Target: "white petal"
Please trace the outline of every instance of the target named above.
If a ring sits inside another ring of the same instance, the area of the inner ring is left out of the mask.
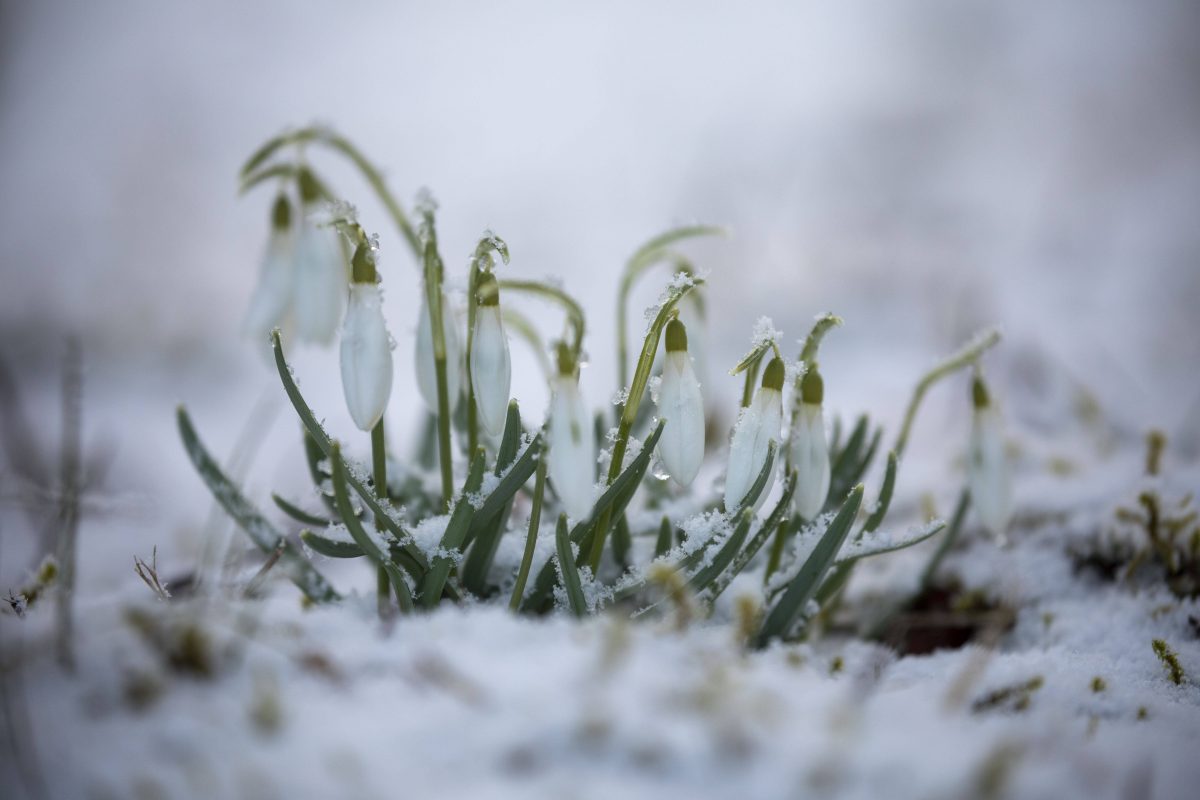
[[[742,410],[734,430],[731,444],[725,489],[725,509],[730,512],[736,510],[750,489],[766,461],[771,441],[779,442],[781,427],[781,396],[778,390],[761,387],[748,407]],[[755,509],[761,506],[773,483],[774,475],[774,471],[755,504]]]
[[[575,520],[585,519],[590,513],[594,502],[596,455],[594,442],[586,411],[575,380],[569,377],[560,376],[556,379],[551,405],[548,435],[549,445],[548,473],[568,515]]]
[[[658,446],[658,451],[664,466],[675,482],[686,488],[694,479],[703,461],[705,439],[705,426],[703,404],[700,386],[694,373],[691,359],[686,349],[666,353],[658,398],[659,415],[666,421]]]
[[[499,306],[492,305],[477,307],[470,362],[471,377],[480,420],[486,432],[493,436],[502,435],[510,395],[511,379],[511,366],[508,340],[502,323]]]
[[[340,351],[343,386],[348,408],[357,427],[364,431],[370,431],[382,416],[390,396],[393,374],[390,337],[387,332],[377,285],[356,283],[351,286],[349,304],[343,328]]]
[[[318,228],[305,223],[298,236],[295,253],[294,307],[297,335],[300,340],[323,344],[332,341],[342,317],[348,279],[347,265],[336,234],[332,229]]]
[[[1011,489],[1009,469],[1005,450],[1002,419],[994,406],[975,410],[968,459],[968,478],[972,502],[982,523],[996,538],[1003,539],[1011,517]]]
[[[811,521],[820,513],[829,490],[831,470],[821,406],[816,404],[801,403],[794,419],[790,444],[791,465],[797,470],[797,483],[795,497],[796,512],[804,519]]]
[[[282,325],[292,302],[293,286],[293,238],[290,233],[277,231],[272,233],[260,270],[258,280],[243,323],[244,332],[265,341],[271,330]]]
[[[429,409],[437,413],[437,387],[432,332],[429,310],[423,290],[415,349],[415,359],[418,388]],[[461,387],[462,356],[453,311],[443,295],[442,302],[443,326],[446,356],[446,376],[450,412],[456,408]]]

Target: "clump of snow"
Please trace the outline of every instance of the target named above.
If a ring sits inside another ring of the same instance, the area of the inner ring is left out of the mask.
[[[427,557],[432,558],[440,554],[441,543],[450,519],[450,514],[434,515],[425,518],[411,528],[410,533],[415,544]]]

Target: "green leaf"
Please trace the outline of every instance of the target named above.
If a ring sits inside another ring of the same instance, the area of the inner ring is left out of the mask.
[[[778,503],[744,549],[739,552],[727,571],[718,577],[711,591],[711,601],[715,601],[723,592],[737,575],[742,572],[782,522],[793,498],[797,483],[797,471],[791,470]]]
[[[798,572],[788,585],[783,595],[769,613],[756,638],[755,645],[762,649],[771,639],[784,636],[816,592],[829,568],[833,563],[852,526],[862,500],[863,488],[860,483],[850,492],[838,513]]]
[[[276,366],[286,392],[302,424],[321,453],[330,460],[334,467],[338,468],[341,456],[334,453],[334,446],[302,396],[292,376],[290,367],[284,358],[278,329],[271,333]],[[379,502],[372,491],[362,484],[346,467],[343,461],[340,466],[346,482],[358,495],[363,503],[394,537],[399,541],[414,568],[409,571],[414,578],[420,580],[429,567],[428,560],[400,524]]]
[[[341,458],[338,444],[333,442],[331,452],[332,478],[336,506],[348,532],[363,554],[377,566],[384,569],[396,593],[401,609],[408,612],[412,607],[412,598],[410,589],[399,568],[369,536],[355,515],[345,486],[349,475]]]
[[[320,535],[310,530],[304,529],[300,534],[301,540],[315,552],[330,558],[354,558],[361,557],[365,554],[358,545],[352,542],[336,541]]]
[[[876,530],[882,522],[887,513],[894,490],[897,468],[897,456],[895,451],[890,451],[888,457],[884,479],[875,507],[868,519],[864,524],[863,533],[869,533]]]
[[[615,517],[623,514],[647,470],[654,448],[662,434],[666,422],[661,420],[645,443],[640,453],[605,491],[597,501],[588,520],[576,524],[570,533],[570,541],[580,546],[580,554],[586,554],[594,538],[597,522],[608,512]],[[554,585],[554,573],[552,564],[546,563],[535,580],[534,588],[522,607],[523,611],[536,611],[543,608]]]
[[[440,549],[444,551],[459,550],[465,540],[470,523],[475,511],[469,500],[468,495],[478,492],[482,482],[485,459],[484,449],[479,447],[471,464],[463,491],[451,515],[440,543]],[[427,608],[431,608],[439,602],[454,561],[448,556],[435,557],[421,587],[421,602]]]
[[[654,558],[658,558],[664,555],[671,549],[673,541],[673,528],[669,518],[664,516],[662,520],[656,541]]]
[[[512,500],[516,493],[528,481],[528,475],[522,476],[526,469],[532,471],[536,465],[536,441],[529,446],[535,452],[523,454],[527,462],[519,468],[508,469],[516,456],[523,430],[517,400],[512,400],[509,404],[504,428],[493,474],[500,477],[509,469],[508,482],[501,481],[473,516],[464,547],[473,543],[466,559],[463,572],[463,584],[475,594],[482,596],[486,590],[486,579],[512,506]],[[499,508],[497,512],[490,512],[489,508]]]
[[[265,554],[271,554],[282,544],[282,552],[278,562],[280,567],[307,598],[318,603],[339,600],[339,595],[313,565],[306,560],[296,547],[273,527],[226,476],[199,439],[186,411],[181,405],[177,410],[177,422],[185,448],[192,463],[218,502],[246,533],[253,543]]]
[[[583,617],[588,615],[588,607],[582,588],[580,576],[568,533],[566,515],[560,514],[556,529],[556,561],[561,582],[566,592],[571,612],[577,617]]]
[[[273,493],[272,498],[278,508],[294,520],[304,524],[324,527],[328,527],[330,521],[324,518],[304,511],[286,500],[277,494]]]
[[[840,567],[852,564],[862,559],[897,551],[920,543],[928,539],[946,527],[946,523],[941,520],[934,520],[922,528],[912,531],[906,536],[873,542],[869,539],[864,539],[851,544],[849,552],[839,554],[834,563]]]
[[[754,517],[754,512],[752,508],[746,508],[739,513],[736,527],[710,562],[689,579],[688,584],[691,589],[698,593],[715,581],[732,562],[748,534],[751,523]]]

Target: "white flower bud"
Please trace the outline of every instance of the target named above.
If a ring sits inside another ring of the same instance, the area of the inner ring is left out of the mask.
[[[802,378],[800,387],[801,399],[793,418],[789,446],[790,463],[798,471],[795,498],[795,510],[803,519],[811,521],[819,514],[824,505],[829,489],[831,477],[831,469],[822,410],[823,382],[814,364]]]
[[[685,326],[676,318],[668,323],[666,331],[666,352],[657,401],[660,415],[665,421],[665,426],[658,444],[658,453],[667,472],[678,485],[686,487],[693,481],[702,463],[705,444],[705,425],[702,395],[688,351],[688,340]]]
[[[281,194],[274,205],[272,231],[261,266],[257,283],[243,322],[243,329],[246,334],[265,342],[271,330],[282,326],[290,308],[293,296],[294,234],[291,224],[290,206],[285,196]]]
[[[341,249],[338,235],[334,229],[317,227],[305,221],[297,237],[295,252],[295,276],[293,300],[297,335],[300,340],[323,344],[331,342],[342,319],[348,279],[347,263]]]
[[[379,287],[372,283],[352,283],[350,289],[349,303],[342,331],[340,350],[342,381],[348,409],[355,424],[360,430],[370,431],[382,417],[390,396],[393,374],[390,339],[382,312]]]
[[[567,364],[560,353],[560,371],[552,382],[552,394],[548,428],[548,474],[567,514],[575,520],[584,520],[590,513],[594,503],[595,485],[594,477],[597,460],[591,425],[580,393],[573,363]]]
[[[431,318],[423,286],[421,294],[421,304],[415,348],[415,359],[418,389],[429,408],[434,412],[438,410],[436,373]],[[456,408],[461,388],[461,369],[462,355],[453,311],[443,295],[441,302],[446,361],[446,376],[448,396],[448,406],[451,413]]]
[[[973,383],[974,410],[968,457],[968,481],[972,503],[976,508],[980,523],[1002,542],[1011,517],[1012,503],[1010,475],[1004,440],[1002,419],[997,408],[991,403],[986,387],[978,376]]]
[[[738,509],[766,462],[771,441],[779,442],[782,423],[782,388],[784,377],[783,361],[775,357],[767,366],[759,389],[749,407],[742,410],[734,429],[731,443],[725,488],[725,508],[728,513]],[[769,491],[774,478],[774,473],[755,503],[755,510],[761,505]]]
[[[472,337],[469,369],[480,422],[487,433],[493,436],[501,435],[505,425],[511,385],[511,366],[509,345],[501,317],[497,294],[493,293],[482,300],[476,310],[474,329]],[[495,285],[495,279],[481,281],[481,288],[487,284]]]

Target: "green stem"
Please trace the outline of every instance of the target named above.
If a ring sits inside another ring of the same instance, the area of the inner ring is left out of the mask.
[[[424,227],[425,237],[423,257],[425,290],[430,319],[437,393],[437,423],[440,469],[443,497],[443,512],[448,512],[454,492],[450,435],[451,413],[447,374],[447,356],[445,338],[442,284],[444,270],[437,248],[437,240],[433,212],[430,207],[424,210]]]
[[[703,281],[697,279],[691,284],[678,287],[662,304],[646,335],[625,403],[622,408],[607,477],[606,484],[611,485],[621,471],[629,437],[637,417],[638,409],[646,391],[662,331],[671,317],[678,302],[697,286],[702,285]],[[612,518],[611,509],[606,509],[599,518],[589,559],[589,563],[594,575],[597,571]]]
[[[254,153],[242,169],[243,187],[258,182],[253,172],[280,149],[289,145],[315,142],[323,144],[347,157],[361,173],[381,201],[418,260],[422,257],[422,246],[416,231],[399,203],[388,188],[382,174],[348,139],[325,127],[312,126],[282,134],[268,141]],[[279,169],[272,166],[269,170]]]
[[[474,453],[478,444],[478,426],[476,402],[472,371],[470,367],[474,342],[474,330],[478,301],[476,295],[478,280],[480,271],[477,259],[473,258],[469,267],[468,284],[468,306],[466,344],[466,385],[468,452]]]
[[[546,457],[540,457],[538,461],[532,507],[525,548],[510,603],[510,608],[515,614],[518,610],[522,601],[536,547],[540,522],[540,518],[543,501],[546,476]]]
[[[673,264],[675,270],[694,276],[694,270],[690,262],[679,254],[666,250],[669,245],[684,239],[709,235],[723,235],[727,232],[722,227],[707,225],[690,225],[666,231],[643,244],[626,263],[618,289],[617,318],[617,355],[619,388],[626,387],[628,378],[627,321],[628,297],[636,280],[654,266],[666,262]]]
[[[375,495],[381,499],[387,499],[386,457],[384,427],[384,422],[382,417],[373,428],[371,434],[373,476]],[[388,616],[390,600],[390,578],[385,568],[381,564],[377,569],[377,607],[381,618]],[[378,530],[382,530],[384,526],[383,520],[376,516],[375,525]]]
[[[918,409],[928,389],[938,381],[963,367],[975,363],[984,352],[1000,341],[1000,333],[995,330],[989,330],[935,366],[922,377],[915,388],[905,413],[900,433],[893,448],[898,458],[902,456]]]
[[[559,304],[565,311],[572,329],[573,335],[570,347],[576,362],[580,357],[585,329],[585,318],[582,306],[560,288],[536,281],[524,280],[501,280],[496,283],[499,290],[533,294]]]

